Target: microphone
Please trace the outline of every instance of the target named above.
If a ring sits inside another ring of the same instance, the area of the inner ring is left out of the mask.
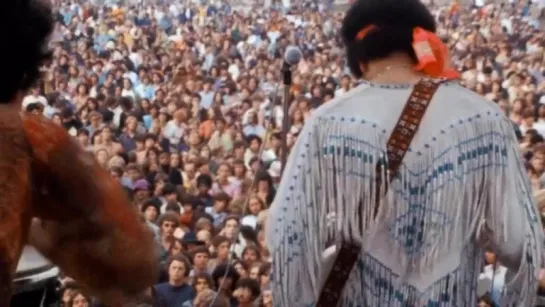
[[[283,174],[287,159],[288,154],[287,135],[289,127],[289,104],[290,90],[292,83],[292,74],[291,67],[297,64],[301,61],[302,57],[302,52],[298,47],[294,46],[287,46],[284,56],[284,62],[282,68],[284,89],[282,131],[282,144],[281,167],[281,174]]]
[[[284,54],[284,62],[282,66],[283,77],[284,85],[291,85],[292,81],[291,74],[291,67],[299,63],[302,58],[302,53],[300,49],[298,47],[294,46],[288,46]]]
[[[302,53],[300,49],[298,47],[294,46],[288,46],[284,54],[284,63],[283,67],[288,68],[299,63],[301,61],[302,57]]]

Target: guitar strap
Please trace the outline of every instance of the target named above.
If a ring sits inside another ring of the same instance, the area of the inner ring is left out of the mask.
[[[402,161],[418,129],[422,119],[432,98],[439,86],[445,80],[439,79],[423,79],[414,85],[413,90],[408,99],[387,143],[387,174],[383,169],[382,165],[378,162],[376,168],[377,172],[376,185],[376,193],[379,194],[383,179],[385,173],[389,180],[386,186],[386,192],[388,189],[388,185],[396,176]],[[357,261],[361,252],[361,246],[354,243],[343,241],[340,246],[339,252],[320,294],[316,307],[332,307],[338,304],[349,276]],[[374,213],[375,218],[377,216],[381,197],[379,195],[375,204]]]

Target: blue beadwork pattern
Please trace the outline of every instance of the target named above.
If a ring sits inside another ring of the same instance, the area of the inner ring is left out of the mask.
[[[443,212],[436,210],[417,204],[410,204],[408,210],[403,214],[397,217],[394,222],[389,228],[391,236],[399,242],[409,257],[415,257],[426,251],[436,240],[452,222],[451,218]]]
[[[409,202],[407,210],[396,218],[389,228],[391,237],[400,243],[409,257],[414,257],[426,252],[426,248],[430,248],[453,221],[448,215],[425,205],[435,193],[454,181],[464,180],[470,173],[478,172],[490,167],[506,167],[507,147],[497,144],[492,140],[509,138],[511,136],[495,131],[489,131],[447,147],[431,157],[428,163],[434,167],[424,169],[413,170],[406,164],[402,165],[403,170],[410,176],[409,180],[404,180],[401,186],[395,184],[391,187],[396,196]],[[355,159],[364,164],[376,164],[384,155],[384,151],[380,148],[363,139],[345,134],[328,134],[321,153],[325,157],[332,156]],[[375,173],[372,168],[351,168],[329,167],[327,171],[332,172],[334,176],[342,175],[359,177],[357,179],[374,179]],[[488,163],[470,163],[490,154],[500,156],[502,159],[494,159]],[[349,121],[361,124],[370,124],[365,119],[357,120],[353,118]],[[440,177],[444,178],[440,184],[431,184]],[[426,142],[421,150],[429,150],[430,146]],[[491,140],[487,145],[483,145],[484,140]],[[482,118],[481,114],[476,114],[474,118]],[[328,120],[335,120],[335,116],[329,116]],[[489,116],[498,116],[499,114],[488,113]],[[444,158],[454,153],[458,156]],[[432,137],[430,141],[435,142],[436,137]],[[466,121],[471,121],[473,117],[469,117]],[[417,155],[421,155],[422,151],[417,151]],[[462,119],[457,123],[465,123]],[[373,123],[372,128],[378,127]],[[347,120],[343,117],[341,121]],[[445,134],[442,129],[440,133]],[[377,151],[381,156],[376,155]]]
[[[377,259],[366,253],[361,256],[350,279],[357,278],[363,279],[360,285],[346,291],[354,290],[361,293],[362,297],[344,299],[342,306],[372,307],[379,306],[397,306],[401,307],[412,306],[441,307],[459,307],[472,306],[477,298],[477,278],[482,266],[482,262],[478,256],[483,251],[475,249],[468,245],[461,252],[461,257],[469,260],[463,264],[425,288],[420,290],[409,284],[400,281],[400,276],[384,265]]]
[[[379,301],[385,306],[391,304],[415,303],[417,302],[425,304],[424,306],[441,306],[448,303],[448,306],[457,306],[456,297],[450,295],[451,287],[457,287],[449,283],[457,283],[459,268],[436,281],[424,291],[420,291],[413,286],[407,284],[403,285],[399,285],[396,281],[399,277],[387,267],[383,265],[376,259],[366,254],[364,260],[358,263],[358,267],[363,273],[364,280],[363,287],[366,291],[374,300]],[[432,291],[437,291],[436,287],[443,288],[440,295],[430,295],[435,298],[423,299]]]

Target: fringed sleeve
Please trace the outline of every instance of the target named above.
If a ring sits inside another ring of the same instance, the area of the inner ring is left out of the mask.
[[[381,154],[380,145],[384,141],[374,129],[365,129],[360,120],[327,114],[322,108],[321,113],[306,123],[289,158],[285,171],[267,222],[267,232],[268,242],[273,258],[273,290],[274,306],[309,306],[315,303],[336,255],[328,245],[332,243],[336,244],[342,239],[362,244],[362,232],[368,228],[373,218],[373,206],[361,206],[362,200],[374,204],[376,192],[373,178],[376,165]],[[346,291],[350,297],[358,297],[360,286]],[[384,186],[379,186],[379,190],[384,192]]]
[[[313,149],[317,147],[317,140],[314,131],[314,119],[307,121],[290,155],[275,199],[271,207],[267,223],[267,243],[273,259],[272,280],[273,302],[274,306],[309,306],[314,302],[317,291],[317,278],[323,241],[318,230],[321,225],[313,211],[322,204],[318,197],[320,186],[313,175],[318,171],[319,166],[315,161]]]
[[[496,147],[501,154],[495,156],[504,161],[502,172],[493,178],[490,186],[488,206],[485,213],[485,220],[491,231],[492,236],[490,244],[497,256],[500,263],[508,268],[501,306],[533,306],[536,296],[539,269],[543,266],[543,246],[544,238],[541,223],[539,219],[527,173],[523,165],[511,122],[506,119],[500,123],[498,131],[505,136]]]

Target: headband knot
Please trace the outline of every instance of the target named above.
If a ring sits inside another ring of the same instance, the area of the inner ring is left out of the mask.
[[[420,27],[415,27],[413,30],[413,49],[417,58],[417,64],[414,66],[415,70],[422,72],[428,76],[436,78],[456,79],[459,78],[459,74],[452,67],[447,47],[437,35]],[[358,41],[363,39],[372,31],[379,29],[376,25],[371,24],[366,26],[356,34],[356,39]]]

